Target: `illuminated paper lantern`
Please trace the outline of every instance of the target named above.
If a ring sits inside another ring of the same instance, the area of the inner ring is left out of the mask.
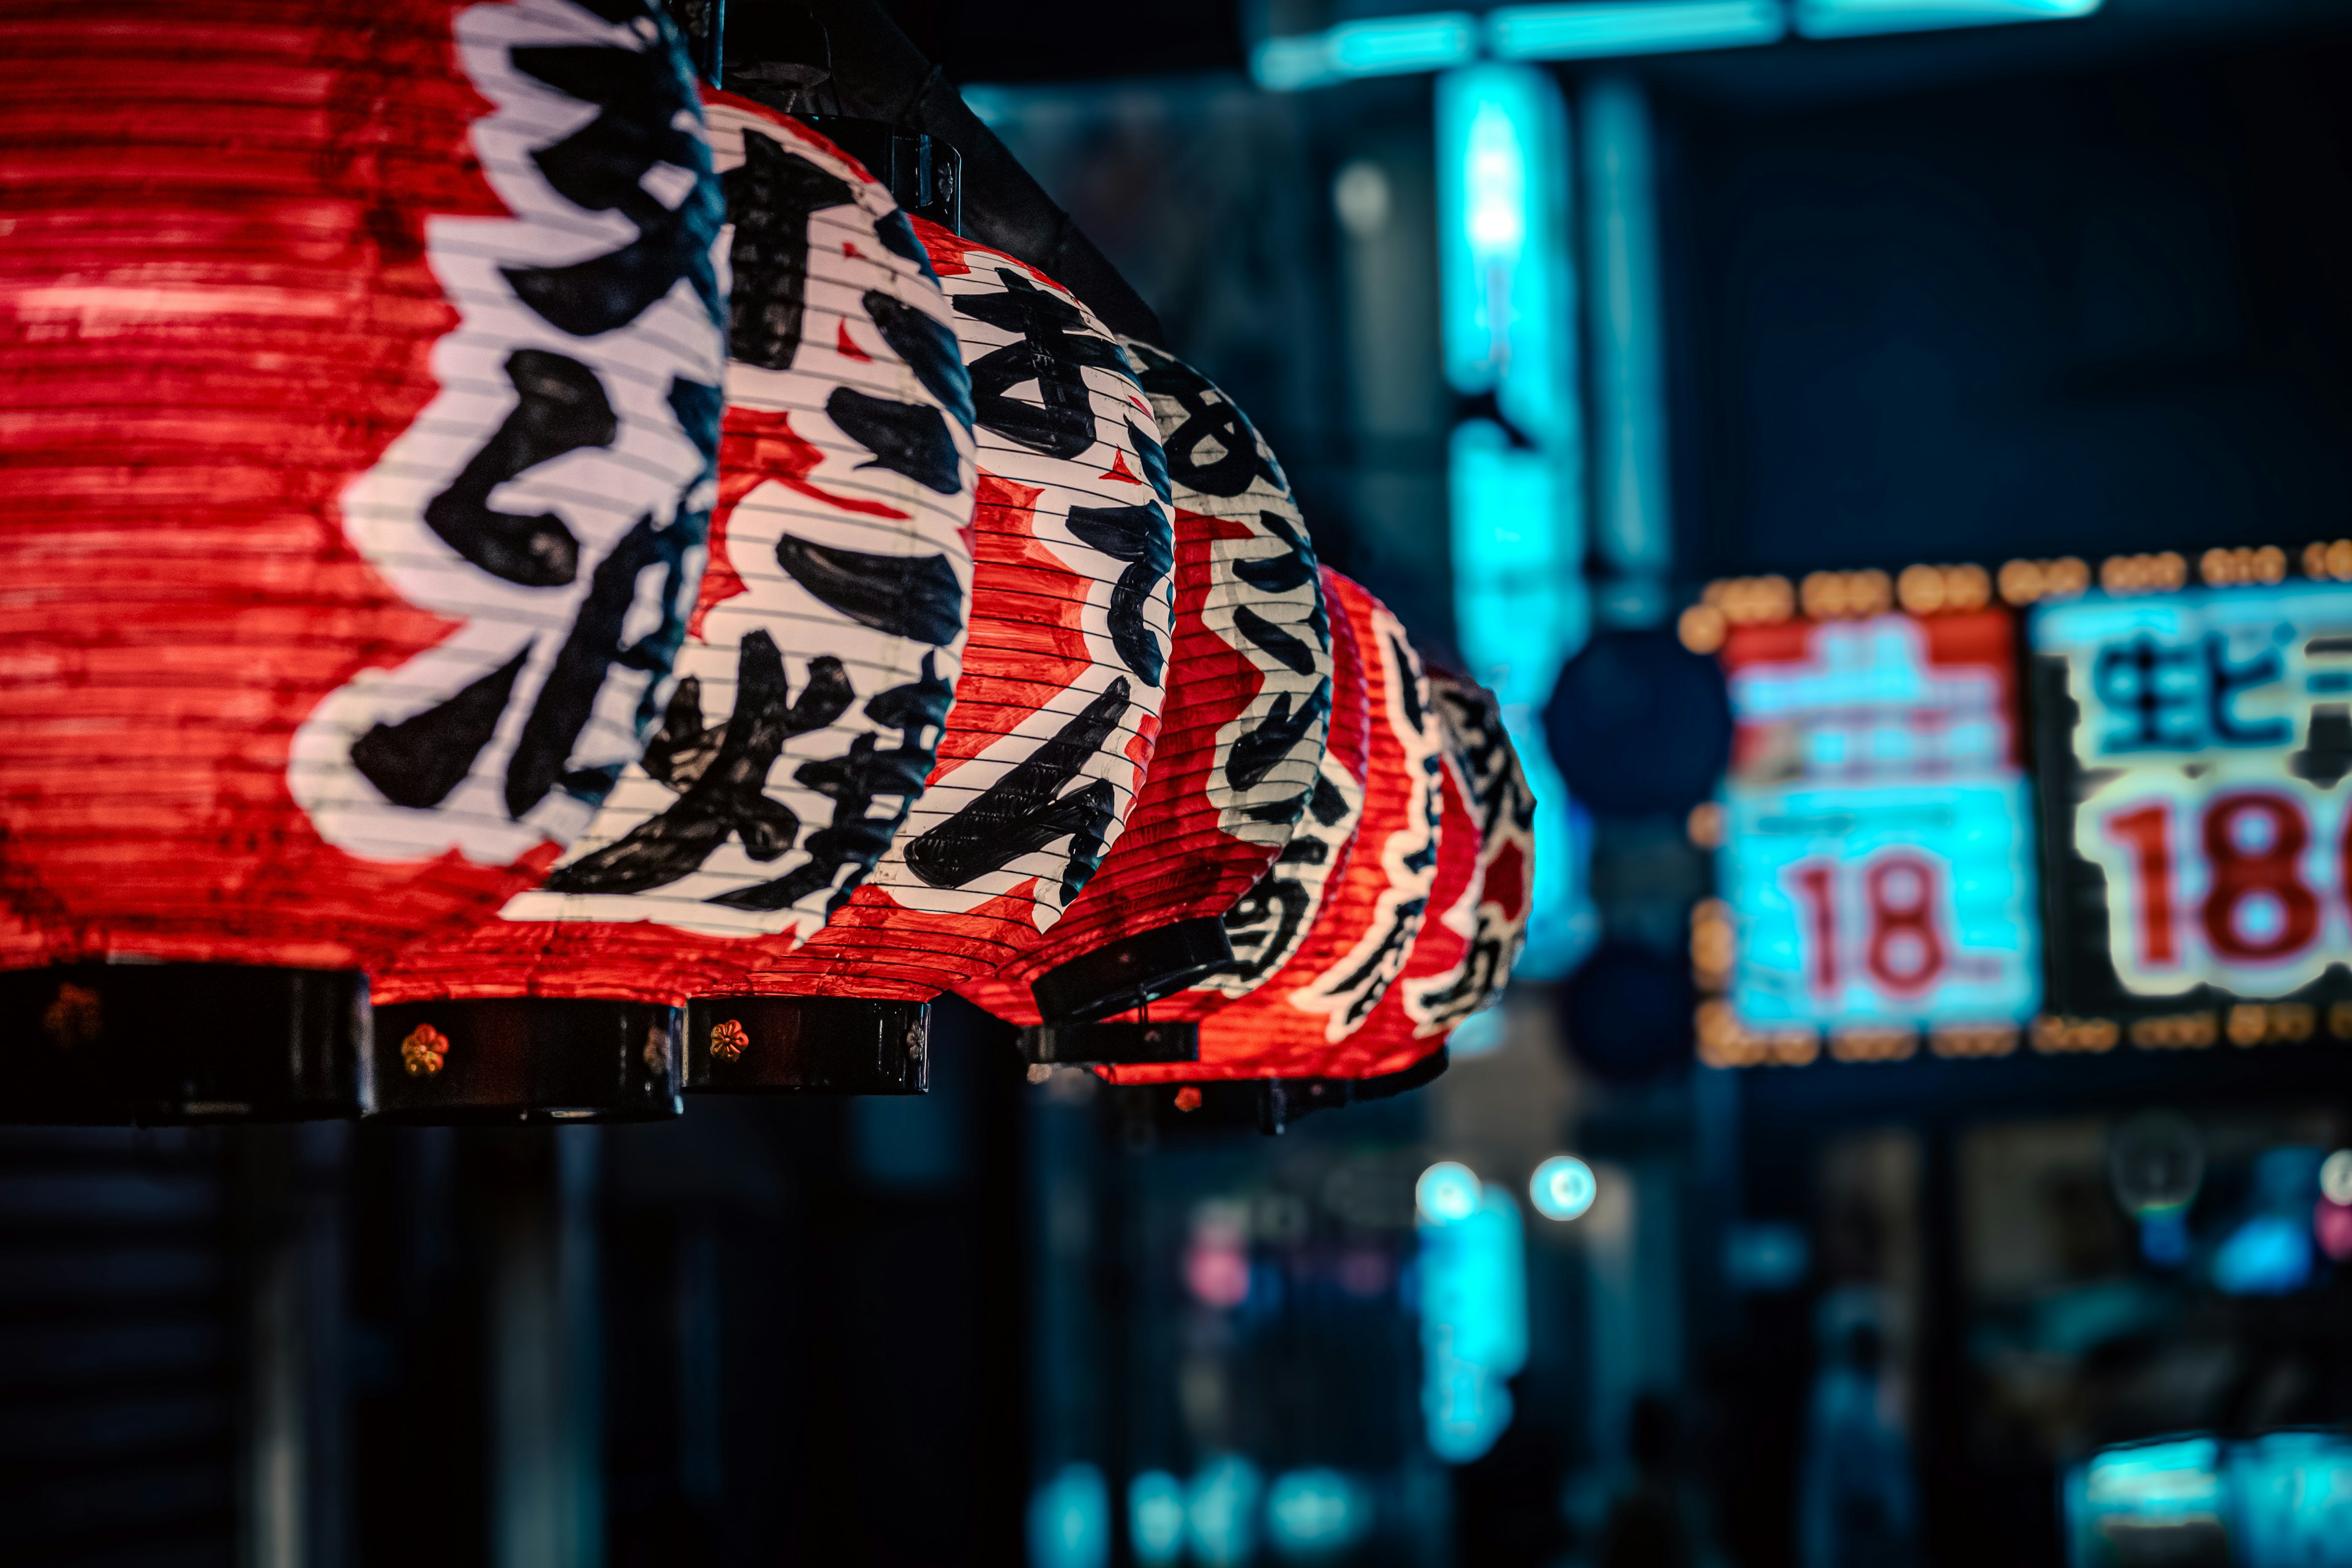
[[[1331,704],[1331,633],[1315,559],[1301,516],[1274,455],[1237,407],[1200,374],[1150,345],[1130,342],[1167,457],[1173,502],[1176,556],[1174,647],[1163,727],[1128,832],[1046,939],[961,994],[1004,1018],[1028,1025],[1095,1019],[1159,1000],[1232,964],[1223,917],[1261,877],[1289,839],[1318,777]]]
[[[1498,998],[1523,942],[1528,910],[1534,802],[1491,693],[1431,664],[1427,674],[1445,763],[1438,859],[1429,906],[1402,973],[1360,1030],[1318,1065],[1322,1075],[1349,1079],[1394,1079],[1440,1050],[1457,1024]]]
[[[928,786],[874,872],[807,943],[749,973],[742,993],[697,1001],[689,1014],[689,1050],[705,1050],[714,1031],[731,1024],[761,1047],[752,1012],[777,1026],[795,1013],[777,998],[916,1004],[992,972],[1036,943],[1077,896],[1122,833],[1154,752],[1170,658],[1174,555],[1168,509],[1168,479],[1149,404],[1120,346],[1066,289],[1015,259],[916,220],[950,303],[972,385],[980,471],[973,522],[973,602],[961,680]]]
[[[1318,1077],[1346,1078],[1398,1070],[1441,1047],[1452,1025],[1440,1021],[1445,999],[1464,987],[1479,894],[1480,847],[1479,824],[1471,808],[1466,783],[1447,736],[1440,778],[1441,805],[1434,866],[1424,911],[1400,971],[1360,1025],[1328,1051],[1316,1056],[1305,1068]]]
[[[1282,967],[1246,995],[1207,1013],[1201,1025],[1198,1063],[1107,1068],[1118,1082],[1249,1077],[1315,1076],[1340,1043],[1361,1028],[1405,967],[1436,880],[1444,773],[1439,727],[1420,661],[1393,615],[1368,592],[1342,576],[1326,573],[1335,626],[1344,616],[1360,652],[1370,744],[1360,808],[1346,863],[1331,881],[1306,936]]]
[[[1432,664],[1428,669],[1433,705],[1443,730],[1448,774],[1437,886],[1405,973],[1362,1033],[1326,1069],[1369,1078],[1402,1074],[1431,1055],[1461,1022],[1498,1000],[1525,942],[1532,881],[1535,801],[1492,694],[1465,679]],[[1456,845],[1472,834],[1475,862],[1464,874],[1454,868]],[[1456,818],[1457,800],[1469,820]]]
[[[709,566],[677,665],[679,679],[651,743],[547,881],[466,938],[411,950],[376,985],[383,1011],[376,1071],[386,1108],[437,1116],[542,1082],[499,1053],[521,1049],[566,1059],[547,1068],[570,1110],[633,1114],[661,1101],[637,1058],[604,1047],[650,1006],[674,1012],[691,995],[741,992],[752,969],[798,946],[853,892],[891,842],[929,775],[960,668],[969,602],[973,485],[970,385],[942,295],[912,229],[885,188],[828,142],[782,114],[724,93],[706,100],[716,167],[729,201],[730,358]],[[851,1081],[824,1064],[850,1046],[858,1025],[838,1018],[769,1066]],[[922,1040],[897,1018],[877,1068],[919,1088]],[[757,1082],[765,1058],[725,1049],[714,1059],[719,1077]],[[415,1028],[436,1029],[450,1044],[432,1060],[403,1047]],[[523,1016],[569,1019],[576,1051],[552,1024],[518,1031]],[[521,998],[562,999],[534,1012]]]
[[[0,4],[0,143],[9,151],[7,237],[0,246],[0,880],[7,889],[0,942],[11,1034],[54,1047],[0,1084],[0,1116],[90,1119],[349,1113],[363,1101],[364,969],[421,936],[463,931],[539,879],[593,814],[661,712],[699,578],[719,430],[724,321],[711,250],[722,213],[691,76],[670,25],[641,0],[184,7],[105,0],[68,7]]]

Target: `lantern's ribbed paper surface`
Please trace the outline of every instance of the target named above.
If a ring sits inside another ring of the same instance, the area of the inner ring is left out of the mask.
[[[962,994],[1003,1017],[1029,1025],[1042,1021],[1030,983],[1048,969],[1110,942],[1189,919],[1220,919],[1254,885],[1289,840],[1317,782],[1326,746],[1331,701],[1331,631],[1314,555],[1298,510],[1273,452],[1235,405],[1197,372],[1153,346],[1128,342],[1153,408],[1172,487],[1176,546],[1175,637],[1164,723],[1142,792],[1124,837],[1045,940]]]
[[[1459,984],[1426,997],[1431,1020],[1441,1033],[1498,999],[1524,945],[1532,883],[1536,802],[1494,695],[1474,683],[1443,670],[1431,671],[1433,704],[1447,733],[1449,757],[1457,763],[1479,826],[1480,847],[1466,963]]]
[[[0,129],[8,192],[0,259],[0,646],[2,964],[109,955],[340,967],[371,963],[421,933],[463,930],[538,878],[590,818],[658,716],[698,585],[718,442],[724,322],[710,252],[722,214],[695,90],[674,31],[640,0],[181,5],[0,4]]]
[[[1360,1026],[1318,1062],[1317,1076],[1354,1078],[1401,1070],[1441,1047],[1454,1020],[1449,1012],[1475,994],[1470,959],[1480,896],[1483,841],[1466,759],[1440,707],[1433,715],[1441,743],[1441,805],[1436,860],[1426,909],[1402,970]],[[1442,678],[1433,669],[1427,672],[1433,707]]]
[[[1173,555],[1165,467],[1150,405],[1121,348],[1068,291],[1024,264],[918,219],[915,225],[942,280],[971,380],[981,474],[974,519],[974,595],[963,670],[929,786],[875,872],[810,942],[750,977],[759,993],[920,1000],[992,972],[1037,942],[1077,896],[1123,832],[1158,740],[1171,648]]]
[[[382,1002],[514,995],[663,1002],[748,990],[750,972],[804,941],[856,887],[890,843],[929,773],[960,668],[971,582],[969,535],[974,492],[970,386],[942,294],[907,219],[866,171],[795,121],[729,94],[709,95],[713,157],[729,201],[730,364],[709,566],[677,666],[680,678],[652,742],[542,888],[512,900],[499,921],[457,940],[410,950],[375,986]]]
[[[1348,616],[1333,613],[1328,617],[1333,644],[1334,695],[1325,749],[1308,800],[1282,850],[1261,877],[1223,917],[1235,961],[1234,968],[1153,1005],[1153,1018],[1193,1022],[1254,992],[1285,971],[1313,929],[1328,892],[1343,879],[1360,819],[1370,747],[1370,706],[1361,649]],[[1318,571],[1327,607],[1334,602],[1336,574],[1328,566]]]
[[[1325,574],[1335,625],[1344,616],[1360,651],[1370,741],[1360,816],[1345,866],[1332,880],[1305,939],[1281,970],[1250,994],[1209,1013],[1201,1024],[1201,1060],[1185,1066],[1107,1069],[1119,1082],[1269,1076],[1318,1076],[1346,1039],[1361,1028],[1402,970],[1423,921],[1435,877],[1443,775],[1438,726],[1420,662],[1394,616],[1369,593],[1344,577]]]

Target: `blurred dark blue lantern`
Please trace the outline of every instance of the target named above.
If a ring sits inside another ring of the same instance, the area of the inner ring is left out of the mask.
[[[1605,1081],[1623,1084],[1647,1080],[1680,1068],[1691,1058],[1696,997],[1687,956],[1675,952],[1661,952],[1646,944],[1613,938],[1603,940],[1563,990],[1563,1012],[1569,1048],[1580,1064]]]
[[[1570,791],[1597,815],[1623,816],[1685,813],[1711,796],[1728,760],[1732,723],[1725,679],[1714,659],[1687,651],[1670,630],[1615,630],[1597,634],[1564,668],[1544,716],[1549,746]]]

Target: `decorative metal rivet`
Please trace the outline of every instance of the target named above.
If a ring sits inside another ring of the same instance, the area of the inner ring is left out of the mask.
[[[1188,1085],[1180,1089],[1173,1097],[1173,1104],[1179,1111],[1189,1112],[1198,1109],[1202,1103],[1202,1097],[1200,1089],[1196,1087]]]
[[[748,1032],[739,1021],[729,1018],[714,1026],[711,1031],[709,1046],[711,1056],[722,1061],[732,1062],[740,1058],[750,1043]]]
[[[428,1076],[441,1071],[450,1048],[450,1040],[430,1024],[421,1024],[402,1040],[400,1049],[404,1068],[410,1076]]]
[[[101,1036],[103,1020],[102,999],[97,991],[69,983],[61,983],[56,998],[44,1012],[43,1029],[52,1046],[63,1051],[95,1045]]]

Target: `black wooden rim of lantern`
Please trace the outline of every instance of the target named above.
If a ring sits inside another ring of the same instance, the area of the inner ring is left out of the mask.
[[[692,999],[688,1007],[686,1088],[695,1093],[919,1094],[927,1092],[930,1009],[929,1002],[881,1001],[856,998],[740,995]]]
[[[638,1002],[514,997],[388,1005],[374,1009],[375,1120],[422,1124],[611,1122],[659,1120],[680,1115],[683,1008]]]
[[[1023,1060],[1034,1066],[1130,1065],[1196,1062],[1200,1058],[1199,1024],[1178,1021],[1120,1021],[1048,1025],[1021,1029],[1017,1047]]]
[[[1223,920],[1214,916],[1185,919],[1113,941],[1042,973],[1031,983],[1031,992],[1043,1019],[1050,1025],[1081,1023],[1138,1009],[1234,968],[1235,959]],[[1095,1058],[1087,1059],[1149,1061],[1197,1059],[1193,1057],[1148,1057]]]
[[[1423,1088],[1446,1071],[1451,1061],[1448,1047],[1441,1047],[1430,1056],[1397,1072],[1360,1079],[1323,1077],[1276,1077],[1138,1086],[1127,1091],[1148,1097],[1150,1121],[1165,1129],[1255,1127],[1265,1135],[1281,1135],[1290,1122],[1313,1112],[1391,1098]],[[1179,1098],[1189,1089],[1193,1096],[1188,1110]]]
[[[215,963],[91,963],[59,965],[0,973],[0,1122],[99,1125],[174,1125],[351,1118],[369,1106],[367,983],[361,972]]]

